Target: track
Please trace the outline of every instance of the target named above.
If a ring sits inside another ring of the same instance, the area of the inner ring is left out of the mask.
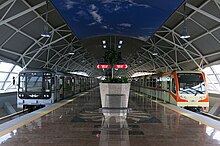
[[[200,111],[201,114],[209,117],[216,120],[220,121],[220,117],[207,113]]]
[[[8,115],[5,116],[0,118],[0,124],[1,124],[13,119],[14,118],[21,116],[29,112],[29,111],[30,110],[26,109],[21,111]]]

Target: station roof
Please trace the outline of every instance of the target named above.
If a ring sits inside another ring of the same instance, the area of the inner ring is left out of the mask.
[[[130,76],[134,73],[139,71],[158,72],[177,70],[188,70],[201,69],[209,65],[219,63],[220,57],[220,12],[220,0],[189,0],[185,1],[181,0],[172,1],[166,0],[151,0],[142,2],[137,0],[127,0],[123,1],[117,0],[98,0],[90,1],[84,0],[80,1],[74,0],[62,0],[64,1],[52,0],[49,2],[48,15],[48,24],[51,37],[47,38],[41,36],[46,23],[47,6],[45,0],[0,0],[0,59],[15,64],[19,65],[23,68],[29,67],[50,68],[49,69],[69,72],[80,71],[86,72],[90,76],[98,76],[103,74],[103,71],[95,68],[97,64],[102,62],[106,49],[114,46],[117,48],[119,41],[124,41],[119,49],[124,63],[128,64],[128,69],[123,69],[116,71],[116,75],[125,75]],[[184,26],[187,26],[187,30],[191,37],[186,39],[180,38]],[[104,49],[102,42],[104,39],[107,43]],[[69,55],[70,51],[74,51],[74,55]]]

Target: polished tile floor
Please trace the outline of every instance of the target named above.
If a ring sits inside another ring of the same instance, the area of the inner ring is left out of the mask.
[[[199,123],[180,114],[167,109],[162,106],[132,92],[130,94],[129,106],[132,110],[126,119],[118,117],[103,118],[103,114],[99,110],[100,106],[100,102],[99,89],[92,91],[85,95],[78,98],[74,101],[44,116],[1,137],[0,140],[1,145],[6,146],[60,146],[64,145],[71,146],[215,146],[220,145],[220,131]]]

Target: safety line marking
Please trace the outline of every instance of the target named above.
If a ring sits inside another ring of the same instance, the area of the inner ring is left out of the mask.
[[[15,130],[16,129],[17,129],[37,119],[57,109],[77,99],[80,97],[85,95],[89,93],[90,92],[87,92],[83,93],[76,97],[72,99],[68,100],[63,103],[56,106],[48,110],[42,112],[36,115],[31,118],[19,123],[15,125],[0,132],[0,137],[1,137]],[[95,90],[93,89],[91,90],[89,91],[91,91]]]
[[[149,100],[154,102],[169,109],[178,113],[185,116],[186,117],[187,117],[193,120],[203,124],[207,126],[209,126],[220,131],[220,127],[216,125],[201,119],[193,116],[189,114],[176,109],[172,107],[162,103],[155,100],[150,99],[143,94],[139,93],[135,93],[141,95],[142,95]],[[218,122],[217,119],[216,121]]]

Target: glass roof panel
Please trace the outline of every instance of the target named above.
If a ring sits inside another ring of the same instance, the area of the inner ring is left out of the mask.
[[[169,0],[132,0],[52,0],[53,5],[54,5],[64,18],[70,27],[75,33],[79,39],[83,39],[94,36],[106,35],[122,35],[134,37],[144,40],[148,39],[167,19],[185,0],[177,0],[173,1]]]
[[[16,65],[12,72],[14,73],[18,73],[23,70],[22,69],[20,66]]]
[[[8,74],[9,73],[0,73],[0,81],[4,82]]]
[[[13,77],[17,78],[16,79],[16,83],[17,83],[17,79],[18,73],[23,69],[17,65],[15,66],[14,64],[3,62],[1,59],[0,62],[1,60],[0,65],[0,92],[3,93],[7,91],[7,92],[14,91],[12,92],[16,91],[16,85],[17,84],[13,85]],[[14,71],[10,72],[13,67],[15,68],[12,70]]]
[[[219,81],[218,79],[220,79],[220,65],[212,65],[214,66],[204,68],[203,70],[207,76],[207,81],[209,92],[215,93],[219,93],[220,95],[220,88]],[[214,71],[214,72],[210,69],[212,68]],[[217,79],[216,76],[217,77],[219,78]]]
[[[218,80],[217,80],[215,75],[209,75],[207,76],[212,83],[218,83]]]
[[[14,65],[10,63],[0,62],[0,73],[1,71],[6,72],[10,72],[10,71],[13,66]]]
[[[213,72],[210,67],[206,67],[206,68],[202,70],[208,75],[209,74],[213,74]]]
[[[220,65],[213,65],[212,67],[214,70],[216,74],[220,74]]]

